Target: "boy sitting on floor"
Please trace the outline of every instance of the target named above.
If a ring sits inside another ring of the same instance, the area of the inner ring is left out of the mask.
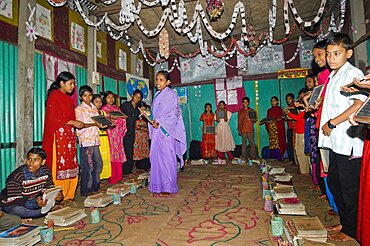
[[[47,201],[42,199],[43,192],[48,189],[54,187],[51,171],[45,166],[46,160],[46,152],[41,148],[33,148],[28,151],[27,155],[26,164],[19,167],[9,175],[6,181],[6,188],[0,193],[0,205],[3,211],[10,214],[16,215],[22,218],[37,218],[46,215],[41,213],[41,208],[46,205]],[[56,203],[63,200],[63,194],[60,192],[55,199]]]

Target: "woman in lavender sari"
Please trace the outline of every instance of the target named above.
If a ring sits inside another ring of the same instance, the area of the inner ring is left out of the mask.
[[[176,93],[167,86],[171,83],[169,73],[165,71],[159,71],[156,76],[156,87],[158,90],[155,95],[152,107],[153,117],[153,125],[149,125],[149,129],[151,141],[150,158],[151,166],[149,191],[155,194],[160,194],[165,196],[171,193],[177,193],[178,189],[177,182],[177,158],[179,158],[181,167],[183,166],[183,157],[182,157],[186,150],[186,134],[181,111]]]

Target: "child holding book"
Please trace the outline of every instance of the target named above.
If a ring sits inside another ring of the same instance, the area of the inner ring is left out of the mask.
[[[293,143],[294,143],[293,139],[294,133],[294,127],[295,121],[291,119],[287,119],[287,129],[286,133],[287,137],[287,152],[289,160],[294,164],[296,164],[294,150]],[[292,93],[287,93],[285,99],[286,97],[286,103],[288,107],[288,109],[295,109],[294,102],[294,94]]]
[[[216,143],[216,137],[214,133],[209,133],[205,132],[206,128],[206,126],[213,126],[214,128],[214,121],[215,115],[212,111],[212,106],[210,103],[206,103],[204,107],[205,108],[204,112],[200,117],[200,121],[202,121],[203,122],[202,133],[203,131],[202,140],[201,146],[202,150],[202,158],[205,159],[213,159],[217,158],[217,155],[215,147]]]
[[[159,71],[156,75],[156,87],[158,91],[155,93],[152,107],[153,125],[149,125],[149,132],[151,140],[150,157],[151,168],[150,177],[149,191],[154,194],[158,194],[164,196],[178,192],[177,180],[178,158],[180,161],[180,167],[184,165],[183,156],[186,150],[186,133],[178,98],[176,94],[169,86],[171,82],[170,74],[166,71]]]
[[[133,160],[135,161],[136,167],[139,172],[144,171],[149,171],[150,166],[149,157],[149,136],[148,123],[147,119],[143,116],[140,116],[136,121],[135,134],[135,138],[133,156]],[[147,103],[141,101],[138,105],[142,112],[149,112],[150,114],[150,106],[145,104]]]
[[[100,179],[108,179],[111,175],[111,171],[110,152],[109,141],[106,129],[99,129],[99,132],[100,144],[99,148],[103,163],[102,166],[102,170],[100,174]],[[106,116],[106,114],[104,111],[100,110],[102,106],[102,99],[100,95],[98,94],[94,94],[92,98],[92,102],[95,107],[97,108],[99,115]]]
[[[119,108],[115,104],[115,99],[114,95],[112,91],[106,91],[104,93],[102,110],[109,115],[109,117],[115,124],[115,125],[107,129],[107,133],[109,141],[110,150],[111,166],[111,176],[108,181],[109,184],[115,184],[122,180],[122,166],[126,159],[123,143],[123,139],[125,135],[127,130],[126,125],[126,120],[127,116],[121,115],[123,116],[116,116],[108,113],[116,111],[121,112]]]
[[[229,111],[227,111],[225,101],[220,101],[219,104],[219,108],[220,109],[216,110],[215,119],[218,123],[216,130],[216,148],[218,156],[218,158],[223,159],[225,159],[225,151],[227,155],[229,160],[233,160],[233,156],[231,152],[235,149],[235,144],[231,131],[230,127],[228,123],[232,116],[232,113]]]
[[[91,103],[93,92],[92,88],[88,85],[84,85],[79,88],[79,93],[81,104],[75,108],[76,119],[84,123],[84,128],[77,130],[77,135],[79,140],[80,150],[80,190],[81,196],[87,196],[99,190],[100,186],[100,174],[102,170],[102,159],[99,148],[100,143],[99,134],[99,127],[102,128],[107,127],[93,121],[91,117],[98,116],[98,109]]]
[[[361,94],[354,94],[347,96],[341,92],[341,87],[352,81],[355,78],[362,78],[364,73],[350,64],[347,59],[351,58],[353,51],[351,47],[352,42],[349,36],[343,33],[334,33],[332,37],[328,39],[326,49],[326,55],[328,64],[332,71],[329,77],[330,81],[327,86],[320,123],[319,142],[319,147],[329,149],[329,160],[328,181],[329,187],[333,194],[338,209],[341,225],[328,227],[328,231],[336,231],[328,236],[333,240],[338,241],[349,241],[356,237],[357,215],[360,174],[363,149],[363,135],[364,129],[363,125],[353,127],[348,121],[348,117],[359,109],[367,97]]]
[[[250,147],[250,158],[252,159],[256,159],[257,157],[255,149],[254,136],[254,129],[253,125],[257,120],[257,118],[256,111],[249,107],[250,103],[250,98],[245,96],[242,100],[243,109],[239,110],[238,113],[238,132],[241,137],[242,135],[242,157],[245,161],[247,158],[247,147],[246,142],[248,138],[248,140]],[[250,117],[252,116],[253,118]]]
[[[42,198],[44,191],[55,186],[54,185],[52,175],[50,170],[46,165],[46,152],[40,148],[33,148],[28,151],[27,156],[26,163],[13,171],[8,177],[6,181],[6,187],[2,190],[0,202],[4,212],[18,216],[22,218],[37,218],[47,215],[41,213],[41,208],[46,206],[47,201]],[[61,191],[54,200],[60,203],[63,199],[63,195]]]

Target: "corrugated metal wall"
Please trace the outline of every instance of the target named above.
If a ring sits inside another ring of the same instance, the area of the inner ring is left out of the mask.
[[[0,189],[4,188],[7,176],[15,169],[16,165],[16,144],[15,146],[16,138],[16,92],[17,78],[18,56],[18,51],[16,46],[4,42],[0,42],[0,103],[0,142],[1,146],[0,153]]]
[[[104,76],[104,91],[108,91],[109,90],[113,92],[115,94],[119,93],[118,92],[117,87],[117,80],[114,79],[109,77]]]
[[[47,92],[47,87],[45,71],[43,66],[42,59],[43,55],[35,52],[34,61],[34,129],[33,140],[35,146],[41,146],[41,143],[43,135],[43,131],[45,112],[45,108]]]

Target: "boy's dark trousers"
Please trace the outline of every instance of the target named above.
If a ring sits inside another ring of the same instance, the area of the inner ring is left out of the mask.
[[[287,131],[287,151],[289,160],[295,162],[294,154],[293,141],[293,128],[288,128]]]
[[[91,146],[87,147],[80,147],[80,164],[81,168],[80,173],[80,190],[81,196],[85,196],[92,192],[98,191],[100,187],[100,174],[102,170],[103,163],[100,151],[99,146]]]
[[[358,202],[359,186],[361,166],[362,158],[350,159],[350,156],[338,154],[330,150],[329,160],[328,181],[328,185],[334,197],[335,202],[338,208],[341,224],[343,227],[341,231],[351,237],[356,238],[357,215],[358,207]]]
[[[123,163],[123,173],[124,175],[131,174],[133,170],[133,166],[134,164],[133,160],[134,148],[135,136],[135,132],[131,133],[129,133],[127,132],[123,140],[124,149],[127,160],[127,161]]]

